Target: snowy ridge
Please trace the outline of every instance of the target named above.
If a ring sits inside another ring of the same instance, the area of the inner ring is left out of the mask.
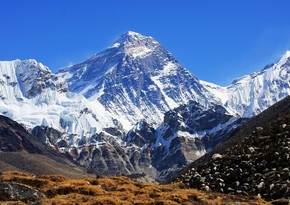
[[[207,89],[211,91],[216,98],[220,99],[224,106],[233,114],[237,114],[240,116],[248,118],[254,116],[258,114],[272,105],[277,102],[281,100],[290,94],[290,51],[287,51],[277,63],[267,66],[262,70],[242,77],[233,81],[231,85],[227,87],[222,87],[202,81],[201,82]]]

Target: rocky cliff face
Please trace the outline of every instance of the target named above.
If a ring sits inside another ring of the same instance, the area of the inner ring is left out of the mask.
[[[27,60],[25,61],[18,61],[17,66],[15,69],[18,82],[21,90],[24,95],[24,97],[31,98],[35,97],[40,94],[44,90],[48,88],[52,90],[55,90],[59,92],[67,92],[68,88],[66,83],[64,79],[60,78],[51,72],[48,67],[45,66],[35,60]]]
[[[204,154],[205,154],[207,149],[211,149],[214,143],[213,143],[212,139],[221,140],[228,134],[227,131],[231,131],[238,125],[237,118],[231,116],[222,106],[210,105],[206,107],[192,101],[188,105],[184,105],[174,109],[165,113],[164,121],[156,130],[156,138],[155,142],[151,144],[152,151],[153,165],[155,167],[161,172],[160,178],[167,178],[177,171],[186,166]],[[218,132],[221,135],[217,135]]]
[[[49,145],[60,152],[68,154],[71,157],[79,164],[87,169],[89,173],[96,173],[102,175],[112,176],[120,174],[129,175],[139,173],[147,174],[148,178],[155,179],[156,175],[155,169],[152,165],[149,147],[145,148],[141,144],[130,142],[128,135],[129,135],[133,135],[132,131],[127,135],[126,133],[122,131],[121,127],[115,128],[106,128],[102,132],[91,135],[88,139],[85,135],[77,141],[73,141],[75,136],[60,132],[52,128],[40,126],[37,126],[32,130],[32,134],[45,145]],[[140,136],[143,137],[147,135],[143,132]],[[150,127],[150,129],[154,129]]]
[[[50,128],[44,127],[36,127],[31,131],[45,144],[49,144],[56,149],[67,153],[80,164],[86,167],[89,171],[105,175],[114,175],[120,173],[128,175],[138,173],[144,173],[154,179],[161,181],[169,177],[205,153],[207,149],[211,149],[213,145],[212,139],[223,139],[223,134],[217,135],[217,133],[222,133],[226,136],[228,130],[233,130],[237,124],[236,118],[228,114],[226,110],[220,106],[213,105],[206,107],[202,106],[195,102],[192,102],[188,105],[184,105],[166,113],[162,124],[156,129],[144,120],[139,122],[127,133],[122,131],[121,127],[115,128],[106,128],[101,132],[93,135],[88,138],[84,136],[78,142],[70,143],[74,137],[72,135],[62,134]]]

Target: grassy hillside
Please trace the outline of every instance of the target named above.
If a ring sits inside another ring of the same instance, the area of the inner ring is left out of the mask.
[[[182,185],[177,183],[171,184],[161,185],[150,183],[139,183],[122,176],[110,178],[82,178],[84,179],[68,178],[63,176],[49,175],[38,176],[25,174],[18,172],[5,172],[0,174],[0,184],[4,182],[16,182],[38,190],[47,196],[46,197],[35,200],[41,203],[35,203],[36,204],[50,205],[75,204],[121,204],[125,205],[134,204],[170,204],[206,204],[258,204],[268,204],[268,203],[259,198],[249,198],[240,196],[219,194],[220,193],[206,192],[200,191],[193,189],[185,189]],[[5,201],[0,202],[0,204],[29,204],[32,200],[23,199],[20,201],[13,201],[6,198]],[[2,196],[2,201],[5,194],[0,195]]]

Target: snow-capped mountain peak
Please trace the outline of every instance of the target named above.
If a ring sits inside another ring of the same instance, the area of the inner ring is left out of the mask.
[[[289,63],[290,59],[289,60],[290,56],[290,50],[287,50],[285,53],[278,62],[277,64],[282,65],[286,63],[287,63],[287,60]]]
[[[33,59],[32,59],[21,61],[22,60],[7,61],[1,61],[0,64],[0,82],[0,94],[1,98],[5,103],[9,104],[13,102],[17,103],[22,102],[24,98],[31,99],[42,93],[46,89],[55,90],[59,92],[67,92],[67,85],[65,81],[54,74],[50,72],[50,70],[42,64]]]
[[[122,49],[125,54],[132,57],[136,58],[137,57],[142,58],[151,53],[152,53],[159,43],[150,36],[145,36],[139,33],[131,31],[128,31],[121,36],[110,48],[117,48]]]
[[[210,94],[201,84],[198,79],[182,66],[178,62],[173,55],[154,39],[135,32],[129,31],[121,36],[113,45],[104,51],[81,63],[59,71],[59,75],[67,80],[70,90],[81,94],[93,101],[99,101],[110,113],[122,119],[122,124],[129,129],[138,121],[145,119],[150,123],[157,124],[161,122],[163,118],[163,114],[170,109],[182,104],[186,104],[190,100],[197,101],[204,104],[212,99]]]
[[[19,80],[20,87],[22,91],[24,96],[28,98],[32,98],[34,97],[41,92],[46,88],[50,88],[52,90],[56,90],[62,92],[66,92],[68,88],[66,82],[51,72],[48,67],[47,67],[33,59],[28,59],[30,60],[25,60],[20,62],[16,68],[16,73],[17,77]]]
[[[128,31],[124,34],[123,35],[138,37],[143,37],[145,36],[137,32],[133,31]]]
[[[122,44],[128,44],[144,40],[149,40],[149,39],[153,40],[154,39],[150,36],[146,36],[136,32],[132,31],[129,31],[121,35],[121,37],[115,42]]]

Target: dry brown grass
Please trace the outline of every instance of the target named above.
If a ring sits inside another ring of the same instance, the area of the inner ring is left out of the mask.
[[[175,205],[182,204],[186,205],[195,204],[211,205],[220,204],[270,204],[259,198],[249,198],[240,196],[217,194],[219,193],[205,192],[192,189],[185,189],[179,184],[172,184],[160,185],[152,183],[143,184],[131,180],[125,177],[102,178],[96,179],[92,178],[76,179],[68,178],[61,176],[36,176],[15,172],[6,172],[0,175],[0,181],[12,181],[24,184],[40,190],[48,196],[38,201],[42,204],[57,205],[73,204],[96,205],[110,204],[115,205],[143,204],[158,205]],[[22,204],[19,202],[0,202],[0,204]]]

